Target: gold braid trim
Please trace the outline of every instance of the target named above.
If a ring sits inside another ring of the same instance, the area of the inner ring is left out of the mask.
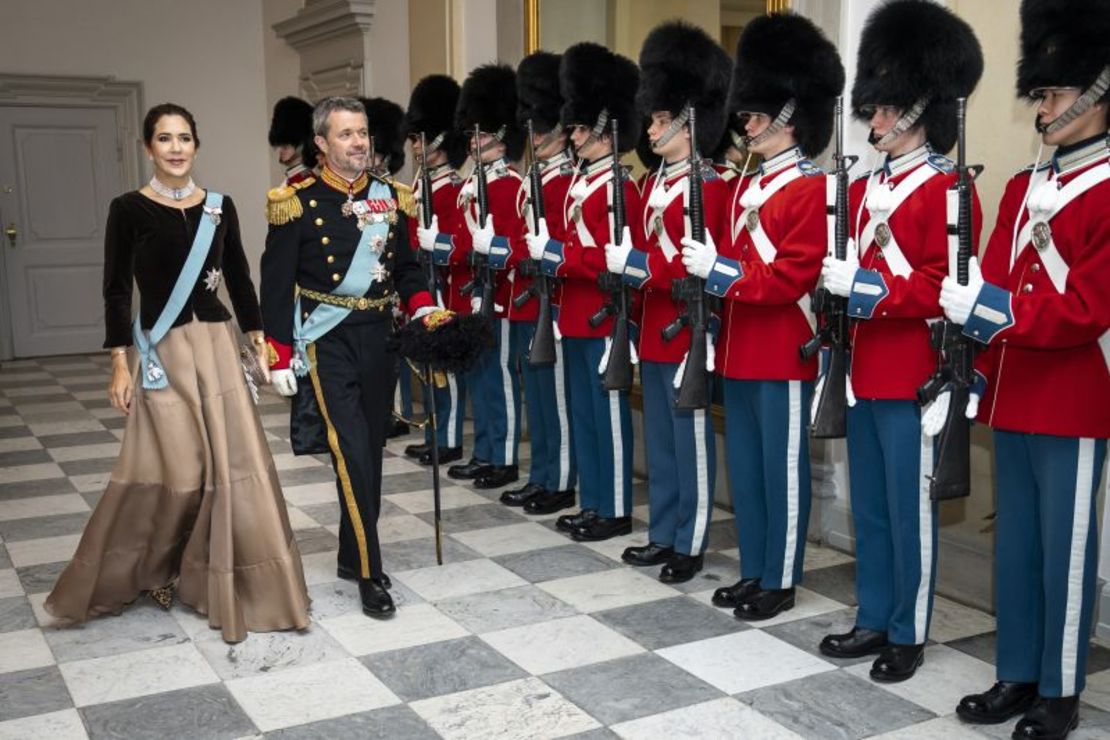
[[[271,189],[267,195],[267,214],[268,222],[273,225],[283,225],[303,215],[303,207],[297,195],[297,191],[311,185],[316,181],[310,177],[291,185],[284,185]]]
[[[396,190],[399,209],[408,216],[415,218],[417,214],[417,205],[413,189],[408,185],[399,181],[395,180],[392,183]]]

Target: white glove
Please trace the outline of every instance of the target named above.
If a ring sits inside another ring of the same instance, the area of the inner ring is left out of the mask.
[[[297,382],[296,377],[292,369],[285,369],[271,370],[271,380],[272,386],[281,396],[290,397],[295,395],[297,391]]]
[[[821,276],[823,287],[833,294],[842,297],[849,297],[859,268],[858,252],[850,241],[846,253],[846,259],[841,260],[829,255],[823,261]]]
[[[922,412],[921,424],[923,432],[926,436],[933,437],[940,433],[947,418],[951,401],[951,391],[944,391],[938,395],[936,399]],[[974,420],[978,413],[980,398],[979,393],[970,393],[964,415],[970,420]]]
[[[392,315],[395,320],[401,320],[405,315],[404,311],[398,306],[392,306]]]
[[[428,229],[418,225],[417,230],[417,236],[420,249],[429,252],[434,252],[436,239],[439,232],[438,225],[438,216],[433,216]]]
[[[474,229],[471,233],[472,237],[472,242],[474,251],[483,255],[488,255],[490,252],[492,241],[495,235],[494,231],[492,215],[487,215],[485,226]]]
[[[608,271],[618,274],[623,274],[626,263],[633,247],[630,232],[630,228],[626,226],[623,231],[620,244],[607,244],[605,247],[606,263]]]
[[[706,231],[706,243],[699,242],[689,237],[685,237],[681,241],[683,248],[681,254],[683,264],[688,274],[705,279],[711,271],[718,255],[714,242],[710,233]]]
[[[977,258],[973,256],[968,260],[968,269],[969,277],[967,285],[960,285],[955,278],[948,276],[942,280],[939,303],[948,319],[956,324],[961,326],[965,324],[969,318],[984,282]]]
[[[424,306],[416,310],[413,315],[412,318],[413,321],[418,320],[431,313],[439,309],[435,306],[428,305],[430,306]]]
[[[477,314],[480,310],[482,305],[482,301],[480,297],[472,297],[470,300],[471,310],[472,308],[472,313]]]
[[[713,341],[707,341],[706,370],[711,373],[715,371],[715,345]]]
[[[529,253],[530,258],[537,261],[542,260],[546,245],[550,238],[546,218],[540,218],[537,234],[527,233],[525,237]]]

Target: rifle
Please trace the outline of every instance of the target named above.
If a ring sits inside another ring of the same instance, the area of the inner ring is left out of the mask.
[[[603,374],[603,388],[607,391],[626,391],[632,389],[633,375],[629,329],[629,305],[628,288],[624,285],[622,276],[605,270],[598,277],[598,288],[610,295],[609,300],[588,320],[591,327],[596,328],[609,316],[615,316],[611,331],[608,357]],[[626,214],[624,198],[624,172],[619,156],[618,123],[616,118],[610,120],[613,155],[611,186],[612,190],[613,244],[621,242],[626,223]]]
[[[422,227],[426,229],[430,228],[434,213],[433,209],[432,182],[427,165],[425,146],[425,134],[420,132],[421,154],[419,163],[420,171],[419,179],[421,190],[420,202]],[[418,258],[425,273],[429,288],[435,298],[439,298],[438,283],[435,264],[432,255],[421,249]],[[441,297],[439,301],[442,306]]]
[[[970,420],[965,416],[973,378],[974,343],[963,334],[963,328],[946,319],[933,323],[931,330],[932,345],[938,352],[938,363],[935,372],[917,392],[919,402],[923,405],[932,402],[943,392],[951,392],[947,416],[939,437],[930,484],[930,498],[935,501],[964,497],[970,495]],[[956,238],[956,277],[961,286],[969,283],[968,264],[972,251],[972,183],[983,170],[982,165],[966,165],[966,98],[957,98],[958,143],[957,176],[955,186],[957,201],[957,223],[948,225],[949,239]]]
[[[810,435],[815,438],[844,438],[846,434],[847,386],[849,343],[849,325],[846,298],[834,295],[824,288],[819,288],[813,293],[811,305],[817,320],[817,330],[814,336],[799,349],[802,361],[807,362],[826,346],[829,351],[825,377],[814,415],[809,427]],[[843,96],[837,96],[835,106],[835,123],[836,127],[834,160],[835,198],[833,204],[827,204],[827,214],[834,221],[829,232],[835,258],[842,261],[846,258],[848,237],[848,172],[859,158],[843,154]]]
[[[544,366],[553,365],[556,361],[554,323],[551,305],[551,281],[542,273],[538,260],[528,259],[522,262],[519,268],[521,276],[533,278],[528,288],[513,300],[514,308],[522,308],[533,296],[539,300],[538,316],[535,330],[528,353],[528,363],[533,366]],[[527,122],[527,149],[529,160],[529,179],[531,194],[531,204],[534,232],[538,233],[540,221],[545,215],[542,188],[542,178],[534,147],[533,134],[533,123],[530,118]]]
[[[705,279],[693,276],[673,280],[672,287],[672,299],[684,302],[684,312],[662,330],[664,341],[672,341],[686,326],[691,330],[690,346],[686,357],[675,403],[677,409],[704,409],[709,406],[710,398],[709,373],[707,369],[709,308],[705,288]],[[704,217],[702,162],[697,147],[695,109],[691,103],[688,107],[688,121],[691,149],[689,159],[689,213],[691,228],[691,239],[705,243],[706,235]]]
[[[493,320],[494,314],[494,298],[495,272],[489,263],[488,256],[473,251],[469,259],[472,270],[472,280],[460,289],[460,293],[472,296],[476,294],[479,298],[479,307],[477,313],[484,318]],[[476,123],[473,137],[475,152],[475,173],[477,190],[478,216],[478,227],[484,227],[489,214],[487,181],[485,171],[481,160],[480,127]]]

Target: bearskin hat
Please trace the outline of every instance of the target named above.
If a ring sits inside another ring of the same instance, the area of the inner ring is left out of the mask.
[[[405,164],[404,138],[402,132],[404,112],[398,104],[381,97],[359,99],[366,110],[369,134],[373,137],[375,152],[381,155],[390,174],[396,174]]]
[[[1086,90],[1110,63],[1110,4],[1102,0],[1023,0],[1021,7],[1021,58],[1018,65],[1017,88],[1018,96],[1029,96],[1033,90],[1044,87],[1075,87]],[[1100,100],[1110,100],[1110,90]]]
[[[928,143],[938,152],[947,152],[954,146],[957,138],[956,99],[970,95],[982,74],[984,63],[980,45],[969,25],[949,10],[929,0],[892,0],[880,6],[869,17],[862,32],[857,61],[857,74],[852,91],[852,110],[857,118],[865,122],[871,118],[863,109],[870,105],[892,105],[908,110],[919,99],[930,100],[918,122],[924,126]]]
[[[469,139],[476,124],[483,132],[494,134],[504,129],[501,139],[506,147],[506,155],[509,160],[519,160],[523,154],[524,136],[516,120],[517,99],[515,74],[511,67],[503,64],[487,64],[474,68],[463,84],[455,113],[455,126]]]
[[[314,108],[311,104],[297,97],[289,96],[281,99],[274,105],[268,137],[270,146],[292,145],[301,147],[303,163],[310,168],[316,165],[316,148],[313,142],[314,136],[312,125],[312,116]]]
[[[439,148],[446,153],[450,166],[457,169],[463,165],[467,156],[467,138],[454,127],[454,115],[461,89],[454,79],[445,75],[436,74],[427,76],[420,80],[412,91],[402,127],[403,136],[424,133],[425,143],[429,144],[442,133],[444,136]]]
[[[617,119],[620,152],[630,151],[637,144],[641,131],[642,118],[635,106],[635,93],[639,80],[639,71],[632,61],[594,42],[581,42],[570,47],[564,52],[559,72],[560,90],[564,101],[560,116],[564,126],[576,125],[595,126],[603,109],[607,112],[610,120]],[[606,133],[612,130],[606,126]]]
[[[700,152],[708,153],[716,146],[724,129],[726,115],[725,106],[730,77],[731,61],[724,49],[702,29],[682,21],[673,21],[658,26],[647,36],[641,49],[639,64],[641,69],[640,84],[636,94],[637,107],[646,117],[657,111],[668,111],[676,117],[692,102],[696,111],[697,147]]]
[[[808,156],[817,156],[827,145],[833,132],[835,99],[842,93],[845,82],[844,70],[836,48],[809,19],[793,13],[785,12],[756,18],[745,27],[739,39],[728,104],[730,113],[745,111],[761,112],[775,118],[789,99],[795,100],[796,108],[788,123],[794,127],[794,134],[800,148]]]
[[[402,356],[419,366],[426,365],[436,371],[450,373],[463,373],[471,369],[475,363],[494,343],[490,322],[477,314],[456,314],[449,311],[439,310],[407,323],[398,331],[394,341],[396,349]]]
[[[517,121],[525,130],[530,119],[535,133],[546,134],[559,126],[560,112],[563,102],[559,87],[560,55],[542,51],[537,51],[524,58],[517,67]]]

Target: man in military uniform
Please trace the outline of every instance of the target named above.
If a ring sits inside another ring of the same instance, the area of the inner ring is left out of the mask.
[[[278,161],[285,169],[284,185],[290,186],[307,179],[314,177],[317,157],[317,151],[313,141],[314,135],[312,129],[312,105],[301,99],[291,96],[280,99],[274,106],[268,137],[270,146],[276,150]]]
[[[336,97],[321,101],[312,114],[315,142],[326,159],[319,177],[271,192],[268,218],[271,224],[262,261],[261,301],[275,389],[287,396],[311,391],[318,405],[336,473],[340,503],[347,515],[340,529],[339,575],[357,577],[364,613],[386,617],[395,611],[382,565],[377,529],[386,416],[395,379],[396,356],[388,346],[392,305],[398,296],[408,313],[419,319],[434,304],[409,245],[407,220],[399,215],[396,191],[379,178],[368,174],[369,135],[365,109],[356,99]]]
[[[943,6],[919,0],[895,0],[874,11],[863,31],[851,104],[857,118],[870,122],[872,143],[884,157],[881,165],[852,183],[849,194],[850,229],[855,237],[844,260],[826,257],[822,275],[827,290],[848,299],[852,352],[847,434],[852,512],[856,539],[856,586],[859,609],[851,632],[824,637],[819,650],[832,657],[853,658],[879,652],[870,676],[879,682],[908,680],[924,659],[936,572],[937,548],[937,504],[929,499],[934,457],[933,440],[922,434],[917,392],[937,367],[937,352],[931,344],[929,322],[940,318],[939,285],[949,266],[948,197],[956,182],[953,162],[942,155],[957,143],[956,98],[970,96],[983,70],[982,52],[971,28]],[[973,242],[977,243],[981,218],[976,197],[972,222]],[[920,34],[907,38],[904,28],[917,28]]]
[[[1110,430],[1110,155],[1107,142],[1110,77],[1110,5],[1086,0],[1025,0],[1021,7],[1021,55],[1017,83],[1018,94],[1036,105],[1036,127],[1043,146],[1056,147],[1050,161],[1018,172],[1006,186],[980,271],[972,260],[966,286],[947,276],[941,284],[940,305],[967,337],[986,345],[976,364],[988,381],[977,416],[993,429],[997,497],[995,580],[997,625],[996,684],[984,693],[963,697],[956,713],[970,723],[999,723],[1024,712],[1011,736],[1020,739],[1063,739],[1079,724],[1079,697],[1084,688],[1092,621],[1098,594],[1098,549],[1097,498]]]

